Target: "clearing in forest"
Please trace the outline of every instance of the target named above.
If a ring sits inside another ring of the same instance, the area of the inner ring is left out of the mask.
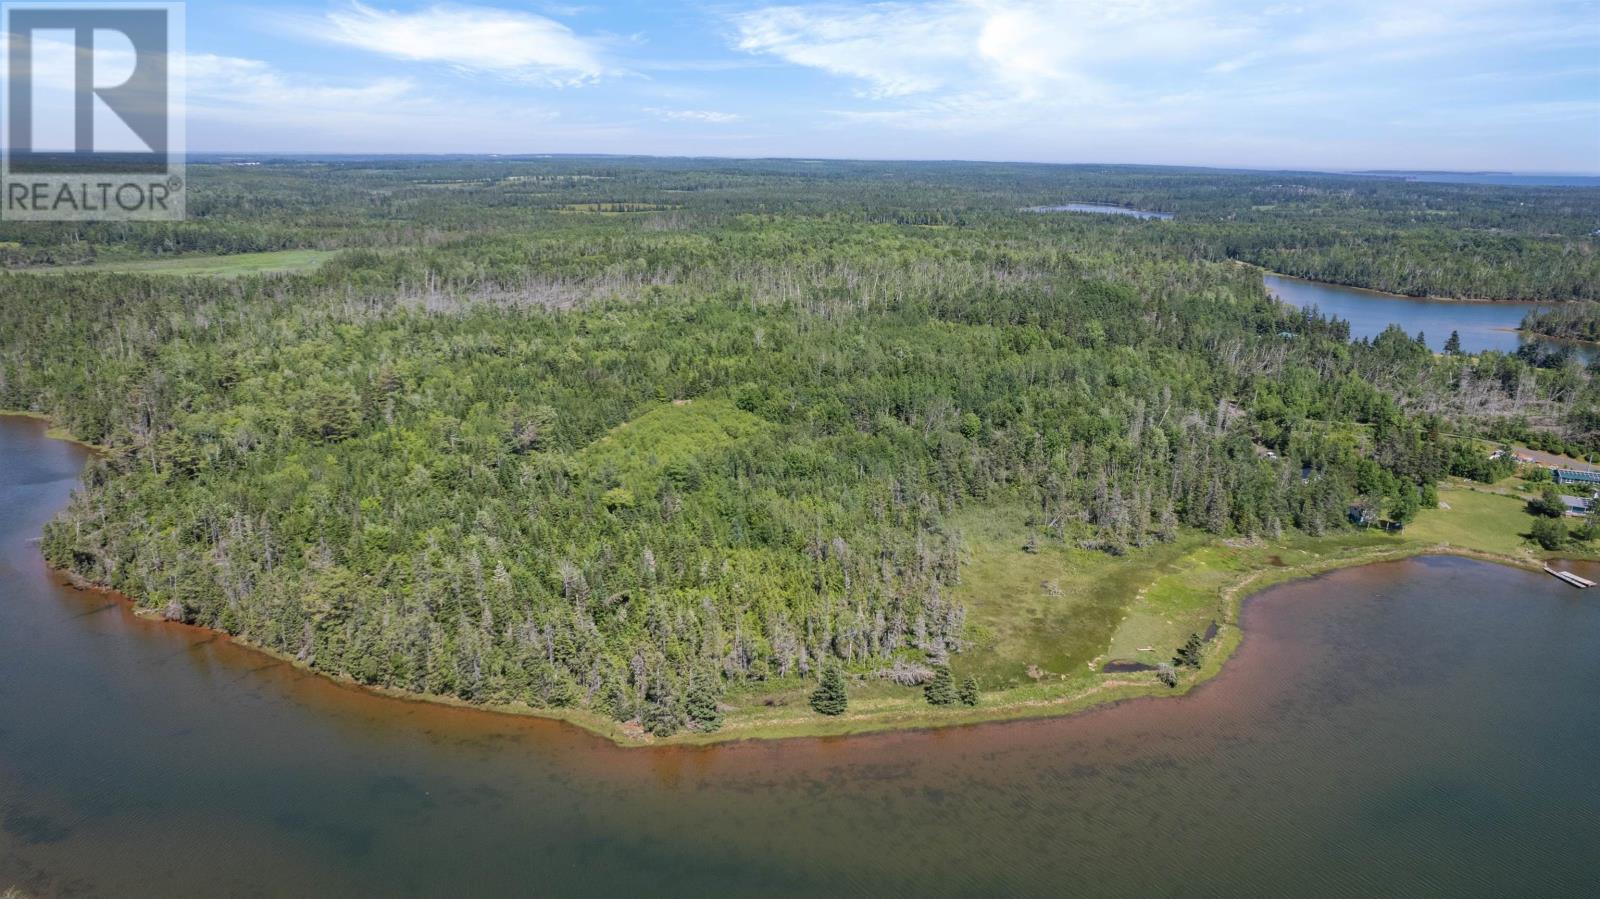
[[[78,265],[45,267],[25,270],[30,272],[52,274],[74,272],[149,274],[184,276],[234,277],[258,274],[278,274],[309,270],[321,264],[333,255],[335,251],[319,250],[286,250],[282,251],[133,260],[107,261]]]
[[[578,459],[593,472],[625,487],[636,490],[653,488],[655,480],[670,467],[685,467],[697,464],[716,452],[769,430],[771,426],[761,418],[742,410],[726,399],[677,400],[660,406],[621,424],[578,452]]]

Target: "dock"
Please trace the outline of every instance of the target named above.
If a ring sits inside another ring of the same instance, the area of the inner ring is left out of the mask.
[[[1571,585],[1580,589],[1583,589],[1595,586],[1596,582],[1579,576],[1569,571],[1560,571],[1552,568],[1546,564],[1544,571]]]

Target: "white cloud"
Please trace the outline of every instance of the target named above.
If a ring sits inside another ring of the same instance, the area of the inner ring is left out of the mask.
[[[647,112],[662,120],[708,124],[725,124],[739,121],[742,117],[733,113],[709,110],[648,108]]]
[[[540,15],[479,6],[437,5],[413,12],[379,9],[357,1],[312,23],[302,23],[301,30],[317,38],[408,61],[441,63],[466,72],[487,73],[522,81],[569,85],[591,82],[613,71],[605,63],[599,41],[578,35],[562,23]]]
[[[328,81],[284,71],[260,60],[204,54],[188,56],[187,112],[190,148],[195,151],[294,151],[369,152],[398,148],[418,152],[458,152],[490,149],[513,152],[544,148],[557,113],[521,99],[437,95],[414,79],[385,77]]]
[[[300,116],[330,112],[340,114],[372,109],[406,100],[416,85],[409,79],[384,78],[341,85],[333,85],[285,75],[264,62],[252,59],[203,54],[187,56],[186,63],[190,107],[214,111],[232,107],[250,117],[269,111]]]
[[[1380,0],[1329,0],[1277,6],[1240,0],[946,0],[920,3],[890,1],[860,6],[823,2],[759,7],[728,15],[734,48],[843,78],[857,102],[835,111],[838,122],[918,129],[952,138],[962,134],[1059,147],[1091,145],[1106,134],[1146,135],[1153,147],[1216,139],[1225,122],[1233,140],[1257,137],[1261,143],[1370,121],[1369,108],[1412,109],[1439,102],[1463,76],[1494,64],[1597,43],[1600,21],[1584,13],[1585,4],[1518,0],[1435,0],[1424,9]],[[1550,115],[1547,107],[1528,114]]]
[[[1134,62],[1159,67],[1248,41],[1255,30],[1194,1],[1154,4],[1140,0],[945,0],[928,4],[889,2],[863,6],[809,5],[764,7],[731,16],[736,48],[868,82],[867,96],[883,99],[948,90],[1004,92],[1028,98],[1068,91],[1078,96],[1103,92],[1107,70]]]
[[[969,35],[981,27],[981,18],[965,4],[940,4],[931,8],[899,3],[883,3],[860,7],[834,6],[773,6],[736,15],[732,21],[738,32],[737,46],[744,52],[772,54],[788,62],[866,81],[875,97],[893,97],[933,90],[948,85],[949,66],[971,50]]]

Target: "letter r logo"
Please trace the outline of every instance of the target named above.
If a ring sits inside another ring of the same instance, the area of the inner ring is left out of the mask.
[[[25,201],[0,193],[0,217],[20,220],[167,219],[182,218],[184,178],[182,103],[183,3],[158,0],[125,2],[36,2],[32,0],[4,0],[3,7],[4,90],[3,160],[0,177],[9,183],[32,182]]]
[[[74,154],[95,153],[94,101],[97,96],[144,143],[150,152],[164,160],[168,152],[168,9],[84,9],[67,7],[54,9],[28,8],[8,10],[8,38],[11,43],[8,64],[8,141],[13,152],[33,153],[34,35],[47,30],[70,32],[73,36]],[[122,84],[95,88],[96,32],[113,31],[124,34],[134,49],[133,73]]]

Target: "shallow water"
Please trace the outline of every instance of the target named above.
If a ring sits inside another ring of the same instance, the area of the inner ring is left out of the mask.
[[[1564,347],[1585,362],[1595,357],[1598,347],[1524,335],[1518,330],[1524,317],[1540,304],[1516,302],[1478,302],[1412,298],[1270,274],[1263,276],[1268,291],[1294,307],[1317,306],[1323,314],[1349,321],[1353,338],[1375,338],[1391,324],[1399,324],[1411,337],[1422,331],[1430,348],[1441,352],[1452,330],[1460,332],[1463,351],[1470,353],[1487,351],[1516,352],[1523,343],[1532,342],[1551,347]]]
[[[1351,570],[1276,588],[1246,603],[1244,644],[1220,677],[1183,699],[1140,700],[1070,718],[887,736],[658,750],[622,750],[564,725],[385,699],[331,684],[197,630],[138,619],[102,595],[63,587],[44,567],[30,538],[71,489],[83,452],[45,438],[35,422],[0,418],[0,886],[16,883],[39,895],[105,896],[774,895],[1411,896],[1600,895],[1600,590],[1576,591],[1547,576],[1457,559],[1431,558]]]
[[[1102,214],[1126,216],[1142,219],[1169,220],[1175,218],[1172,214],[1104,204],[1080,203],[1069,203],[1065,204],[1028,207],[1022,211],[1034,213],[1050,213],[1069,212]]]

